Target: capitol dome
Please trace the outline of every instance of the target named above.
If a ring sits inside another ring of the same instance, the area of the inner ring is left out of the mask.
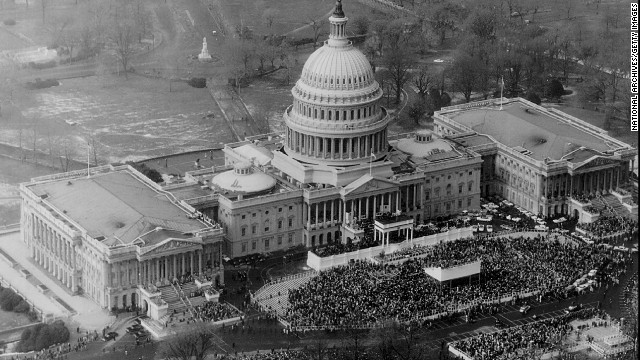
[[[342,9],[342,1],[338,0],[334,11],[329,19],[331,30],[329,38],[323,46],[310,55],[303,68],[301,76],[292,90],[294,101],[284,114],[286,128],[284,152],[291,157],[303,163],[332,166],[346,166],[357,165],[371,161],[373,152],[376,159],[382,159],[388,150],[387,129],[389,118],[385,109],[379,103],[383,93],[374,76],[373,70],[366,56],[349,41],[346,35],[346,24],[348,20]]]

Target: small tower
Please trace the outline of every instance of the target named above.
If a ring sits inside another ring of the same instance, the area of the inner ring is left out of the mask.
[[[203,39],[203,45],[201,53],[198,56],[199,61],[204,62],[212,61],[210,60],[212,59],[208,51],[208,50],[206,38],[205,36]]]

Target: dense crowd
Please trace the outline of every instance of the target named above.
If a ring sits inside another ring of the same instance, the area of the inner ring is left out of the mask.
[[[199,305],[194,308],[196,317],[203,321],[215,322],[227,319],[241,316],[241,312],[235,308],[229,305],[215,302],[205,302],[203,305]]]
[[[554,318],[546,319],[503,331],[480,335],[455,342],[452,346],[476,360],[497,360],[521,358],[522,354],[518,352],[526,349],[535,348],[544,350],[549,349],[559,343],[572,331],[572,327],[569,323],[575,319],[587,319],[596,316],[599,311],[592,309],[587,309],[571,313]]]
[[[566,286],[593,269],[600,269],[602,279],[614,278],[624,271],[630,255],[591,246],[577,246],[539,235],[534,238],[516,238],[492,237],[465,239],[439,244],[431,248],[423,258],[409,260],[399,265],[380,265],[367,262],[356,262],[348,266],[336,267],[321,273],[299,288],[289,292],[290,307],[286,310],[286,317],[294,326],[311,325],[333,325],[338,326],[373,323],[390,317],[403,321],[415,318],[417,314],[446,313],[451,305],[468,304],[480,304],[503,297],[539,290],[545,295],[566,296]],[[424,272],[425,267],[434,265],[447,265],[470,262],[477,259],[482,261],[479,283],[457,287],[443,286]]]
[[[17,355],[9,359],[14,360],[54,360],[66,358],[69,353],[82,351],[86,349],[88,344],[99,339],[99,334],[95,331],[91,332],[87,332],[85,335],[78,338],[75,343],[68,342],[66,343],[53,345],[47,348],[33,353]]]
[[[593,236],[597,238],[602,237],[606,235],[636,228],[637,226],[636,222],[625,217],[602,215],[596,221],[589,223],[578,223],[577,228],[585,231]]]

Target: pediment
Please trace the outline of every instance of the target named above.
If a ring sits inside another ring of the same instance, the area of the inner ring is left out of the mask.
[[[585,161],[583,164],[576,168],[576,170],[583,170],[591,168],[609,165],[615,165],[619,164],[619,160],[607,158],[599,156],[595,156]]]
[[[367,174],[361,177],[343,188],[341,192],[342,196],[352,195],[365,194],[373,192],[382,191],[389,189],[393,190],[397,190],[399,186],[399,182],[391,180],[381,178],[373,177]]]
[[[157,245],[142,250],[142,255],[147,256],[158,256],[158,255],[175,253],[177,249],[178,250],[185,250],[188,248],[196,248],[201,247],[201,243],[196,241],[186,240],[169,239]]]

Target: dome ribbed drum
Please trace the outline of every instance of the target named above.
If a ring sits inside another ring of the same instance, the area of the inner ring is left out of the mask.
[[[285,123],[287,127],[285,150],[287,154],[301,162],[334,166],[346,166],[360,164],[370,160],[372,150],[378,160],[387,152],[387,126],[389,119],[385,109],[378,104],[382,96],[382,91],[374,76],[370,63],[364,54],[353,46],[346,36],[345,28],[348,18],[344,16],[341,1],[337,1],[334,13],[330,18],[331,32],[328,40],[308,58],[303,68],[301,76],[292,90],[294,101],[284,114]]]

